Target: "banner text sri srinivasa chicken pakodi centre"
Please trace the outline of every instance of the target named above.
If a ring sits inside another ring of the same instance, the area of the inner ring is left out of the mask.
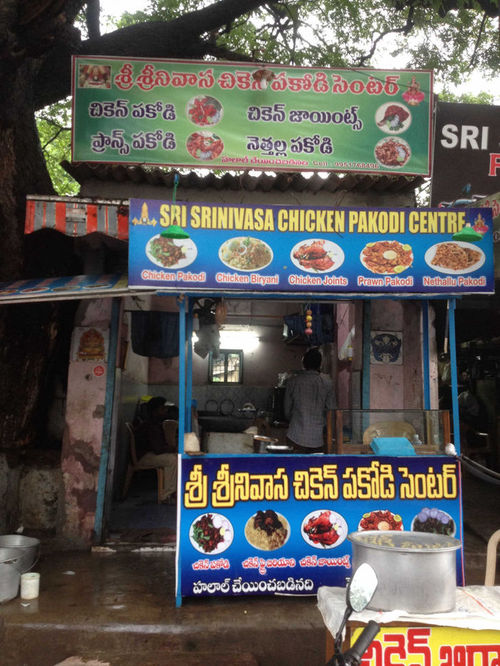
[[[304,207],[264,205],[248,206],[194,202],[189,203],[131,199],[129,215],[129,286],[181,291],[215,290],[278,293],[438,293],[449,294],[472,293],[494,293],[494,273],[491,208],[441,209]],[[172,225],[179,226],[187,238],[173,238],[168,235]]]
[[[151,60],[77,56],[73,58],[73,121],[72,160],[77,161],[137,163],[224,169],[256,169],[296,171],[342,171],[430,175],[432,72],[422,70],[326,69],[245,63],[174,60]]]

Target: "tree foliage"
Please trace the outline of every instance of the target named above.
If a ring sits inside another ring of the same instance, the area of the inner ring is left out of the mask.
[[[488,100],[488,77],[496,75],[500,65],[498,0],[413,0],[409,2],[394,0],[293,0],[287,2],[215,2],[192,0],[150,0],[146,10],[124,14],[110,34],[98,36],[98,0],[80,4],[84,10],[74,16],[81,33],[73,50],[80,53],[164,56],[251,60],[304,66],[405,68],[433,69],[438,89],[446,96],[474,71],[481,71],[486,88],[476,92]],[[70,132],[61,128],[70,124],[63,102],[39,114],[38,125],[47,162],[56,191],[62,194],[74,193],[76,185],[59,167],[60,158],[68,153]],[[64,54],[65,45],[59,44],[49,53],[41,71],[42,90],[37,93],[38,106],[69,94],[68,53],[56,88],[46,85],[46,72],[54,79],[54,56]],[[186,18],[196,26],[178,52],[176,42],[169,42],[170,27],[186,23]],[[208,19],[217,7],[231,5],[231,12],[222,13],[216,21]]]

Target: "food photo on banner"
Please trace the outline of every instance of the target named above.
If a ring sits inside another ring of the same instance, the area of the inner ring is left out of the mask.
[[[178,537],[178,585],[181,596],[297,594],[315,594],[320,585],[343,586],[352,569],[352,550],[348,534],[358,531],[376,531],[385,539],[390,538],[390,531],[411,531],[461,539],[461,494],[458,463],[447,457],[397,457],[360,458],[345,456],[267,456],[256,459],[251,456],[214,456],[207,458],[182,456],[180,480],[180,525]],[[462,550],[457,549],[457,584],[463,585]]]
[[[169,60],[148,60],[74,56],[73,61],[73,114],[72,161],[133,163],[233,169],[304,170],[430,175],[432,72],[425,70],[397,70],[304,68],[271,64]]]
[[[135,287],[155,287],[179,291],[220,290],[289,293],[331,292],[388,293],[494,293],[492,222],[490,209],[457,209],[347,208],[191,203],[130,199],[129,263],[129,285]]]

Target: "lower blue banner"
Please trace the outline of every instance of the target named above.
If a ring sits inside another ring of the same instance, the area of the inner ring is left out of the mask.
[[[321,585],[344,586],[351,573],[352,549],[348,534],[362,530],[430,532],[462,539],[460,470],[457,461],[448,457],[395,457],[312,455],[186,456],[181,456],[181,495],[178,534],[177,572],[178,596],[255,595],[284,594],[294,595],[315,594]],[[463,585],[462,548],[457,553],[457,585]]]

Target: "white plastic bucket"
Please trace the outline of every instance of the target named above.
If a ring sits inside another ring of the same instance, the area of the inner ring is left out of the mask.
[[[40,574],[35,572],[29,572],[21,575],[21,588],[20,595],[22,599],[27,600],[34,599],[38,598],[39,594],[39,590]]]

